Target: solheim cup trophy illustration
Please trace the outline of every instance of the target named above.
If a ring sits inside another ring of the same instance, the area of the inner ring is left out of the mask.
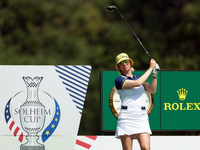
[[[44,125],[45,121],[45,108],[39,100],[38,93],[39,86],[43,78],[44,77],[34,77],[32,80],[32,78],[28,76],[29,77],[23,77],[23,79],[26,85],[27,89],[27,97],[25,102],[20,108],[21,113],[20,114],[20,119],[21,125],[24,131],[25,131],[29,134],[26,137],[27,141],[26,143],[21,145],[20,148],[20,150],[45,150],[45,146],[42,144],[38,143],[39,136],[36,134],[41,131]]]

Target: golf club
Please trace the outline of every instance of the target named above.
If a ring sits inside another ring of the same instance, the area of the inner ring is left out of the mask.
[[[143,48],[150,59],[152,59],[150,55],[140,40],[130,26],[126,20],[117,8],[116,6],[112,5],[113,6],[108,6],[106,9],[107,11],[112,12],[116,9],[119,14],[125,22],[130,30],[131,30],[134,35],[140,44]],[[160,70],[158,64],[156,64],[156,70],[159,71]]]

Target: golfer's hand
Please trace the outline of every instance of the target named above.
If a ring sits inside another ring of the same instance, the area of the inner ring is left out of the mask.
[[[153,68],[155,67],[156,63],[157,62],[153,59],[151,59],[150,62],[150,68],[154,69]]]

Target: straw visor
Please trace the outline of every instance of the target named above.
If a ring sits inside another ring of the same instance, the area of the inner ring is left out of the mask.
[[[130,60],[131,67],[132,67],[134,63],[132,59],[130,59],[128,55],[125,53],[120,53],[120,54],[116,56],[116,65],[115,66],[116,70],[120,71],[120,67],[119,69],[118,64],[119,63],[122,61],[126,60]]]

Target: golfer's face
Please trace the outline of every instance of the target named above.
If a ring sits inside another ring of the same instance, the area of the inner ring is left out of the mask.
[[[126,71],[125,72],[129,70],[130,68],[130,61],[128,60],[123,60],[125,61],[121,61],[120,64],[119,62],[120,68],[122,71],[122,72]]]

